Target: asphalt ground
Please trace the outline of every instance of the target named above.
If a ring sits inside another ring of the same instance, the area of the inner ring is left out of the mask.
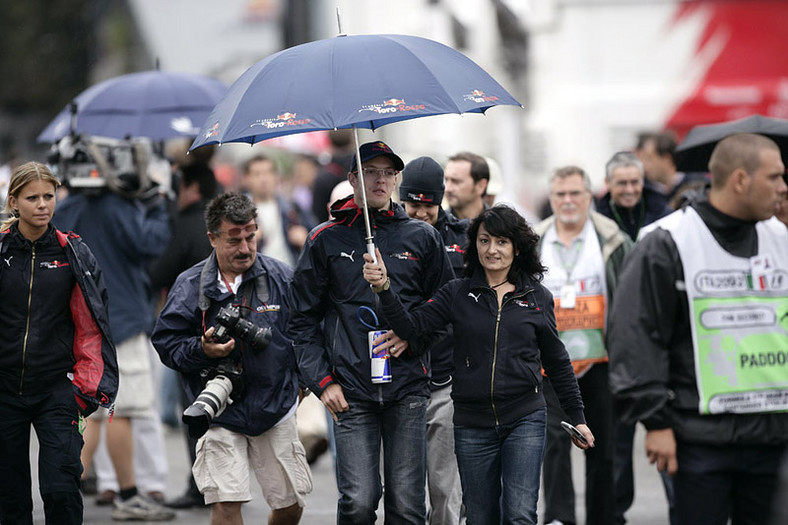
[[[627,516],[629,523],[640,525],[663,525],[668,523],[666,502],[660,479],[654,467],[648,464],[644,454],[644,430],[639,426],[635,439],[635,455],[636,499]],[[312,466],[314,490],[308,497],[301,522],[305,525],[324,525],[334,523],[337,493],[331,456],[326,452]],[[183,437],[179,431],[167,430],[165,434],[169,471],[166,496],[171,499],[181,494],[185,487],[185,480],[189,467]],[[584,523],[584,466],[583,455],[579,450],[573,449],[573,478],[576,494],[576,513],[579,523]],[[254,499],[242,507],[245,523],[266,523],[269,509],[262,496],[260,488],[255,484],[253,488]],[[85,496],[84,523],[90,525],[105,525],[115,523],[110,518],[111,507],[101,507],[94,504],[95,496]],[[187,524],[209,523],[210,511],[202,509],[178,510],[176,520],[170,523]],[[44,524],[43,506],[39,496],[35,468],[33,473],[34,519],[35,524]],[[31,447],[31,464],[36,465],[37,445],[34,438]],[[379,508],[377,524],[383,524],[383,511]],[[540,497],[540,519],[542,514]]]

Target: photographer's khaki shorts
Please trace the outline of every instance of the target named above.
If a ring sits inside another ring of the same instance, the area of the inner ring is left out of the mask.
[[[196,460],[193,466],[193,474],[200,492],[204,495],[206,504],[221,502],[248,501],[252,499],[249,473],[250,467],[254,472],[267,503],[271,509],[285,508],[297,503],[301,507],[305,506],[304,497],[313,490],[311,472],[307,463],[304,449],[297,436],[296,419],[295,414],[259,436],[247,436],[219,427],[211,427],[203,437],[199,439],[196,449]]]
[[[116,345],[116,349],[119,377],[118,391],[114,404],[114,412],[116,418],[144,418],[154,416],[154,388],[150,355],[153,350],[148,336],[144,333],[140,333]],[[90,417],[97,419],[106,419],[108,415],[107,409],[101,408]]]

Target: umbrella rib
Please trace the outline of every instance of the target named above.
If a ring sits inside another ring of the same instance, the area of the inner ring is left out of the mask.
[[[423,62],[421,58],[412,51],[405,45],[395,39],[388,39],[392,41],[401,48],[417,61],[424,69],[435,83],[437,85],[443,90],[448,93],[447,87],[438,79],[432,70]],[[459,114],[464,113],[452,98],[450,100],[455,109],[454,113]],[[433,115],[424,115],[428,117]]]

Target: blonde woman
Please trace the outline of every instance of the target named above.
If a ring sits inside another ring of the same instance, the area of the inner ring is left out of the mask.
[[[39,443],[38,473],[47,522],[82,523],[83,507],[79,486],[81,472],[82,418],[100,406],[111,406],[117,390],[117,366],[114,347],[109,338],[105,290],[100,270],[89,248],[74,233],[64,234],[50,224],[54,211],[59,181],[44,164],[29,161],[15,169],[11,175],[4,211],[9,217],[0,227],[0,317],[3,321],[3,336],[0,340],[0,420],[4,423],[0,436],[0,523],[32,523],[31,477],[29,460],[30,428],[34,427]]]

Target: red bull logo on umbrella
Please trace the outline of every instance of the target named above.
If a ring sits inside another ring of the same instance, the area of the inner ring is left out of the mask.
[[[499,97],[493,95],[489,95],[485,94],[482,90],[477,90],[475,89],[469,94],[464,95],[464,100],[472,101],[477,103],[492,102],[498,101]]]
[[[281,114],[278,114],[275,118],[259,119],[252,123],[249,127],[261,126],[267,129],[272,129],[308,125],[312,120],[308,118],[297,119],[297,114],[292,112],[285,112]]]
[[[372,111],[380,114],[384,114],[425,110],[426,106],[423,104],[407,104],[403,99],[391,98],[379,103],[362,106],[359,112],[366,111]]]
[[[219,124],[217,121],[206,133],[206,138],[210,138],[218,135],[219,131]]]

